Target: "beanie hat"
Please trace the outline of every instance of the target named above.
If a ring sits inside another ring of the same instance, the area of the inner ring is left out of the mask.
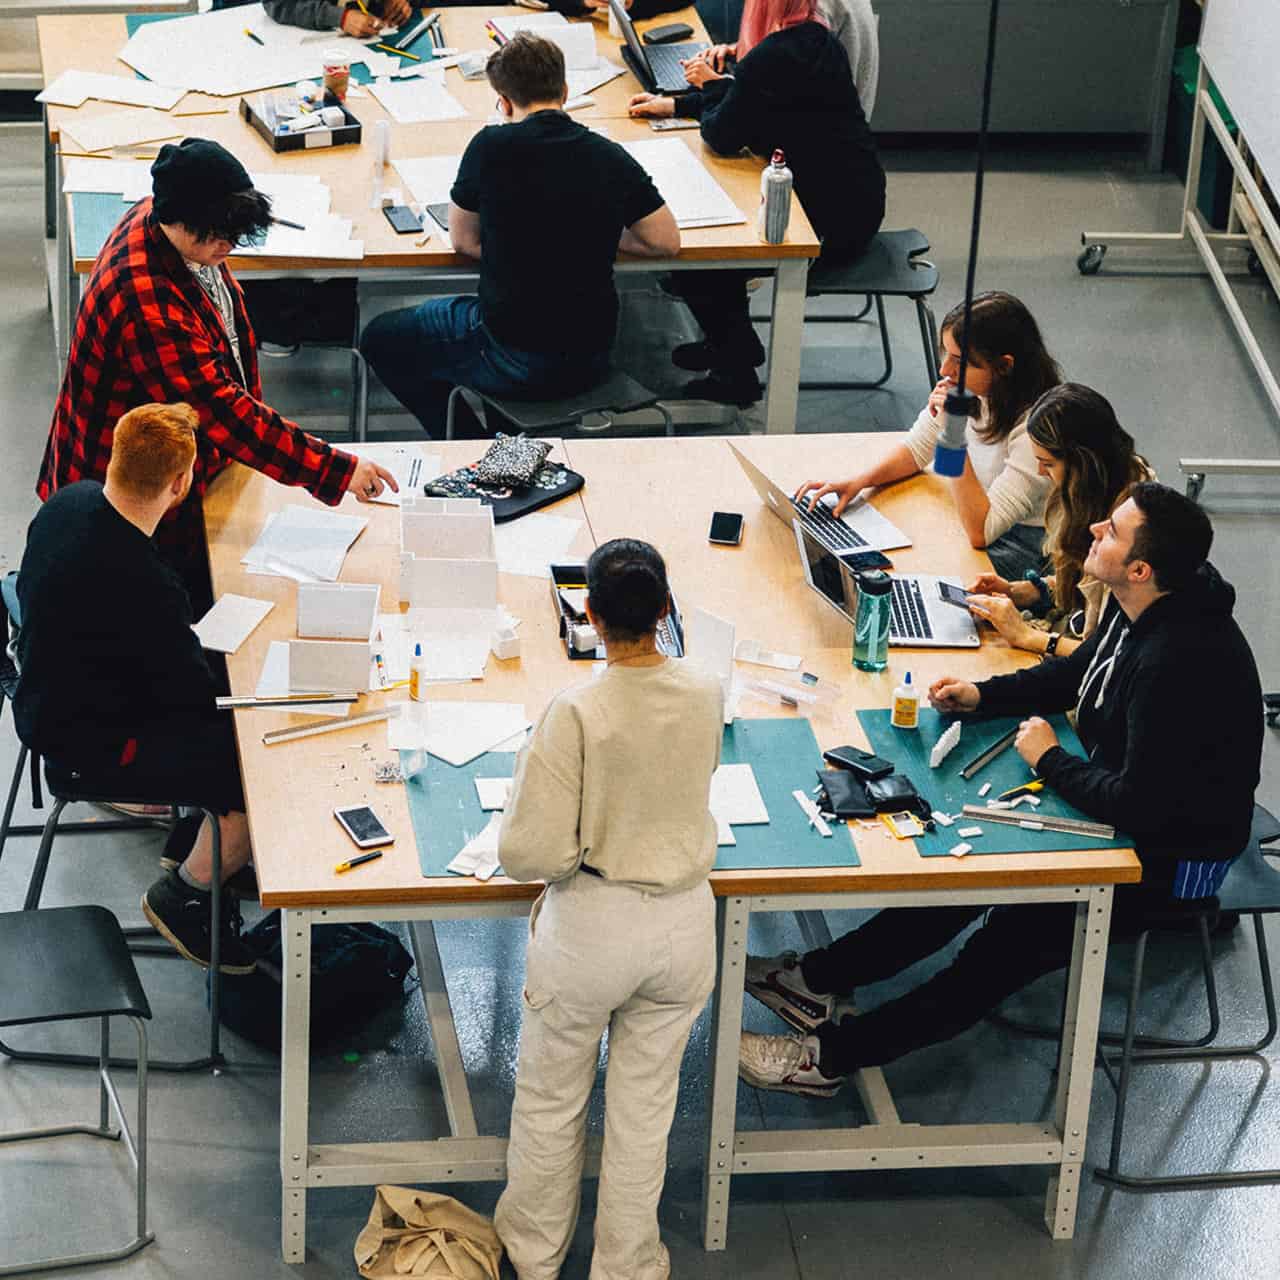
[[[150,170],[153,181],[153,209],[160,222],[182,222],[182,212],[218,205],[230,195],[253,190],[253,184],[248,172],[236,157],[216,142],[198,138],[186,138],[179,145],[167,144],[160,151]]]

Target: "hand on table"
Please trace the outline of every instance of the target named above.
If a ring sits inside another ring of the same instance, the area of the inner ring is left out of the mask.
[[[1056,734],[1052,727],[1042,717],[1031,717],[1021,723],[1014,744],[1015,748],[1023,759],[1032,769],[1036,769],[1040,760],[1047,751],[1060,744]]]
[[[340,23],[340,28],[344,34],[357,39],[362,39],[379,35],[383,24],[380,18],[362,12],[357,8],[349,8],[343,11]]]
[[[929,697],[931,705],[936,712],[947,714],[976,710],[981,700],[981,693],[974,684],[959,680],[953,677],[944,676],[932,684],[929,689]]]
[[[704,61],[716,72],[724,72],[727,61],[736,58],[737,44],[733,43],[713,45],[699,53],[692,61]]]
[[[674,100],[667,96],[642,93],[633,96],[628,103],[629,114],[634,117],[647,118],[668,118],[674,115]]]
[[[968,601],[970,611],[974,616],[988,623],[1013,647],[1028,648],[1031,633],[1035,630],[1023,618],[1018,606],[1006,595],[970,594]]]
[[[353,494],[359,502],[369,502],[383,493],[385,487],[389,484],[393,492],[399,492],[399,486],[392,473],[368,458],[357,458],[357,464],[348,486],[348,492]]]
[[[831,511],[834,516],[839,517],[853,500],[866,486],[865,481],[859,476],[844,481],[835,482],[807,481],[799,487],[793,496],[798,502],[813,490],[809,503],[810,511],[825,495],[833,493],[839,497]]]

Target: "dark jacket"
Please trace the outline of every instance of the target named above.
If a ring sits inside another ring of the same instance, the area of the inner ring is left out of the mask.
[[[1177,859],[1223,860],[1236,856],[1248,843],[1254,795],[1259,780],[1263,730],[1260,680],[1250,647],[1232,616],[1235,590],[1207,563],[1188,588],[1161,597],[1131,625],[1114,598],[1108,605],[1093,636],[1070,656],[979,684],[983,713],[1044,715],[1078,708],[1077,731],[1089,757],[1085,760],[1057,746],[1045,753],[1036,767],[1049,786],[1081,811],[1132,836],[1149,878],[1171,877]]]

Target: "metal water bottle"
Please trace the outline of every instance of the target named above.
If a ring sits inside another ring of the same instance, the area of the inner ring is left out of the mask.
[[[883,571],[875,570],[857,574],[858,600],[855,618],[853,660],[856,669],[878,673],[887,666],[891,610],[892,581]]]
[[[775,150],[769,163],[761,173],[761,195],[758,213],[758,235],[764,241],[772,244],[783,243],[790,220],[793,183],[792,171],[786,165],[782,150]]]

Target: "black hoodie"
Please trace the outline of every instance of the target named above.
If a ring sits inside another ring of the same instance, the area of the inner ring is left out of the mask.
[[[1259,781],[1263,731],[1260,681],[1250,647],[1232,616],[1235,591],[1206,563],[1188,588],[1161,597],[1132,624],[1112,598],[1094,634],[1070,656],[980,683],[982,713],[1042,715],[1076,709],[1077,730],[1088,760],[1055,746],[1040,758],[1037,771],[1058,794],[1085,813],[1134,837],[1147,882],[1171,880],[1179,859],[1223,860],[1236,856],[1248,843],[1254,794]]]
[[[885,179],[852,77],[846,51],[825,26],[809,21],[767,35],[734,69],[732,77],[708,81],[704,89],[676,96],[676,114],[701,119],[703,140],[718,154],[733,155],[745,148],[766,159],[781,148],[793,174],[795,191],[829,258],[860,250],[880,226],[885,210]]]

